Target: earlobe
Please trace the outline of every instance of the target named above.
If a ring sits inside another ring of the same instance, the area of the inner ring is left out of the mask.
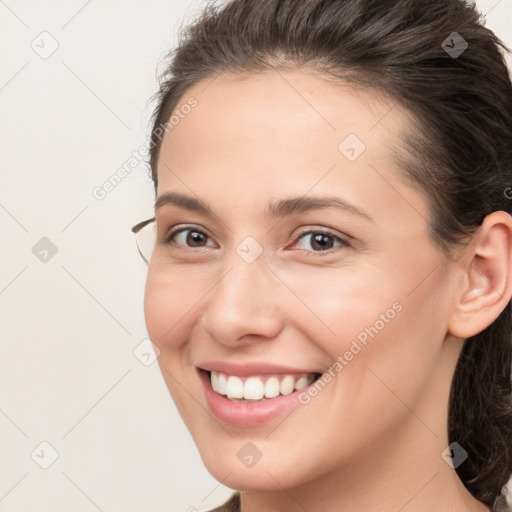
[[[496,211],[485,218],[468,250],[468,257],[463,259],[465,267],[461,286],[456,291],[454,297],[455,301],[448,329],[449,333],[459,338],[468,338],[481,332],[495,321],[512,297],[512,217],[504,211]]]

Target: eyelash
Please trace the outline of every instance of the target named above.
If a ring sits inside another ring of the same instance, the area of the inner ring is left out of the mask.
[[[309,230],[299,234],[294,240],[294,244],[301,239],[301,238],[311,234],[319,234],[328,236],[334,239],[335,241],[340,243],[340,247],[338,249],[351,247],[351,245],[346,239],[324,230]],[[169,233],[163,240],[164,244],[170,244],[174,242],[174,237],[180,233],[187,231],[193,231],[205,236],[210,239],[208,235],[194,226],[183,226]],[[301,249],[298,250],[300,251],[308,253],[308,256],[320,256],[331,255],[335,249],[333,248],[323,251],[312,251]],[[206,246],[197,248],[188,247],[182,247],[182,249],[195,251],[206,248]]]

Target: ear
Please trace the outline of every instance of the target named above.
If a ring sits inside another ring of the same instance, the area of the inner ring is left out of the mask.
[[[512,217],[504,211],[496,211],[486,217],[477,232],[464,257],[461,261],[463,274],[454,296],[455,304],[449,320],[448,332],[459,338],[468,338],[481,332],[495,321],[512,297]]]

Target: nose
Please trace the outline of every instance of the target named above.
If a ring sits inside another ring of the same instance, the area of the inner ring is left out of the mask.
[[[218,279],[212,290],[207,295],[207,303],[200,321],[201,328],[218,342],[225,345],[240,347],[241,342],[248,343],[253,337],[275,339],[282,328],[285,315],[283,309],[285,299],[283,286],[272,271],[267,267],[266,262],[262,256],[252,263],[245,262],[235,253],[223,267]]]

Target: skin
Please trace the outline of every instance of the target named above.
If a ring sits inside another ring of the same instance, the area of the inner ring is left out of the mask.
[[[428,200],[420,190],[407,185],[391,156],[391,147],[399,148],[402,130],[413,130],[408,112],[380,93],[327,83],[309,72],[269,72],[243,78],[228,74],[192,87],[179,102],[183,105],[191,95],[198,100],[198,106],[164,137],[158,164],[158,196],[172,190],[205,200],[217,216],[212,218],[171,205],[156,210],[158,236],[162,239],[171,227],[193,224],[206,236],[201,247],[187,245],[185,231],[170,245],[158,241],[149,265],[145,296],[145,316],[149,335],[160,351],[159,364],[166,384],[209,472],[226,486],[241,491],[243,511],[346,511],[419,512],[488,511],[488,507],[473,498],[441,455],[448,445],[447,417],[450,383],[464,339],[485,329],[498,316],[512,296],[511,263],[512,218],[500,211],[487,217],[470,245],[451,261],[427,234]],[[287,366],[326,371],[364,328],[373,325],[396,302],[403,308],[308,404],[299,406],[289,415],[256,427],[244,428],[221,424],[210,412],[194,366],[206,360],[276,362]],[[373,222],[334,207],[277,219],[265,216],[268,201],[307,195],[337,195],[368,214]],[[324,253],[309,235],[298,237],[310,228],[349,238],[348,248],[329,238],[331,247]],[[337,148],[350,132],[365,143],[367,149],[352,163]],[[249,235],[263,248],[263,253],[250,265],[237,254],[236,247]],[[253,467],[245,467],[236,454],[250,440],[263,455]]]

